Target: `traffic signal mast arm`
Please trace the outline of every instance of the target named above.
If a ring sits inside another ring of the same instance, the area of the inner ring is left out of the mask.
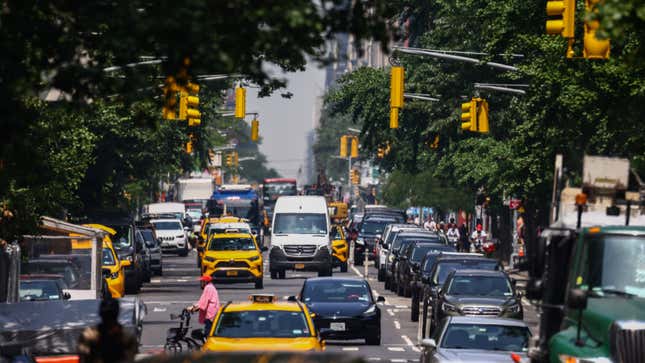
[[[487,55],[482,53],[468,52],[439,51],[419,48],[403,47],[398,47],[394,46],[392,50],[407,54],[427,56],[443,59],[453,60],[466,62],[476,64],[486,65],[495,68],[503,69],[509,71],[519,71],[516,67],[500,63],[494,62],[483,61],[479,59],[467,57],[461,55],[449,54],[452,53],[466,54]],[[523,57],[523,55],[518,54],[514,54],[513,57]]]

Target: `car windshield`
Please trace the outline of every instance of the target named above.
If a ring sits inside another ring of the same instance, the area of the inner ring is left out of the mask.
[[[103,260],[102,265],[107,266],[114,266],[116,263],[115,257],[111,249],[107,248],[103,248]]]
[[[303,300],[307,303],[318,303],[323,302],[327,303],[340,302],[350,302],[354,301],[363,302],[371,302],[369,289],[366,283],[361,281],[340,281],[328,280],[326,281],[307,282],[302,294]]]
[[[443,284],[450,273],[455,270],[464,269],[487,270],[496,270],[498,267],[498,263],[493,260],[488,261],[486,260],[457,260],[451,261],[441,262],[437,267],[435,273],[433,277],[433,282],[436,284]]]
[[[85,280],[81,280],[78,269],[73,264],[66,262],[56,262],[30,261],[25,267],[24,271],[32,274],[37,273],[61,275],[66,285],[73,289],[89,289],[90,285],[89,279]]]
[[[153,224],[156,230],[182,230],[182,226],[180,222],[178,221],[160,221],[158,222],[154,222]]]
[[[268,184],[264,184],[263,191],[264,196],[264,200],[274,200],[281,196],[293,196],[297,194],[297,188],[296,184],[292,183],[272,183]]]
[[[449,282],[449,286],[447,289],[447,294],[452,295],[483,296],[508,297],[513,296],[512,288],[508,279],[502,276],[456,276]]]
[[[59,286],[55,280],[33,280],[29,281],[21,281],[19,292],[21,301],[32,301],[55,300],[60,300],[61,296]]]
[[[488,350],[518,352],[526,352],[528,349],[528,344],[530,336],[530,332],[527,327],[515,326],[508,326],[488,324],[450,324],[443,335],[443,339],[440,346],[445,349],[467,349]]]
[[[454,251],[454,248],[445,245],[437,244],[424,244],[415,246],[412,252],[411,261],[416,262],[420,262],[427,253],[431,251]]]
[[[131,227],[128,225],[122,225],[118,226],[109,226],[116,231],[116,234],[110,237],[113,243],[113,247],[117,249],[128,247],[132,245],[131,236]]]
[[[299,311],[259,310],[251,310],[253,311],[231,312],[225,312],[221,314],[214,331],[213,336],[228,338],[258,338],[262,337],[281,338],[290,338],[307,337],[312,336],[303,312]]]
[[[255,250],[256,247],[252,239],[248,237],[232,237],[228,238],[224,237],[225,238],[212,238],[208,248],[209,251],[244,251]]]
[[[372,234],[370,235],[378,234],[382,234],[384,229],[387,225],[396,222],[393,220],[389,220],[385,221],[381,220],[377,221],[372,221],[368,220],[362,222],[360,232],[362,234]]]
[[[402,249],[403,246],[413,241],[426,241],[429,243],[439,243],[440,240],[438,238],[429,239],[425,239],[425,238],[421,236],[417,237],[409,236],[402,236],[398,235],[393,241],[392,243],[391,250],[398,250]]]
[[[582,260],[576,278],[580,281],[579,285],[584,289],[590,289],[596,296],[619,295],[645,297],[645,237],[640,236],[598,235],[589,237],[582,252]]]
[[[327,234],[327,222],[325,214],[293,213],[278,213],[275,217],[274,233],[279,234]]]

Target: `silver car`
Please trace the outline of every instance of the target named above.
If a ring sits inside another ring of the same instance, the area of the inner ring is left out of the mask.
[[[527,354],[529,341],[531,334],[527,324],[519,320],[499,318],[489,318],[458,316],[451,316],[444,319],[437,328],[431,338],[422,340],[421,363],[440,362],[488,362],[492,363],[501,362],[507,363],[514,361],[510,355],[514,354],[520,357],[522,361],[528,360]]]

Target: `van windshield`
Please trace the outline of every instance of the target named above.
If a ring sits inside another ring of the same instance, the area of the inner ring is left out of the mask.
[[[274,233],[279,234],[327,234],[327,222],[325,214],[292,213],[281,213],[276,215],[274,226]]]

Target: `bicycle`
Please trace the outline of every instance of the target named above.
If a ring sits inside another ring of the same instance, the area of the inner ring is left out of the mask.
[[[193,329],[190,337],[186,335],[189,333],[190,326],[191,314],[187,309],[183,309],[179,315],[171,314],[170,315],[171,320],[179,320],[179,327],[175,328],[168,328],[167,333],[166,342],[164,346],[164,350],[169,353],[176,354],[183,352],[185,346],[187,351],[196,350],[200,349],[204,342],[204,337],[202,329]]]

